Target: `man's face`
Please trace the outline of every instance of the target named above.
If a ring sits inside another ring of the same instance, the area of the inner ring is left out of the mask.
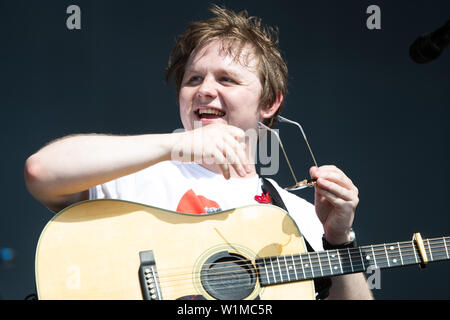
[[[245,131],[251,128],[256,128],[262,112],[259,107],[260,98],[262,87],[256,68],[258,60],[253,54],[249,46],[244,47],[240,59],[235,59],[222,49],[221,41],[213,41],[193,54],[187,63],[179,94],[180,116],[185,130],[194,130],[194,122],[197,121],[204,125],[212,123],[224,123],[238,127]]]

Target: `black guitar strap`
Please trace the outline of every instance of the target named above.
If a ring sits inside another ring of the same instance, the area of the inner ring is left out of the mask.
[[[263,182],[262,187],[263,192],[266,193],[268,192],[272,200],[272,204],[279,207],[283,209],[287,212],[289,212],[286,207],[281,197],[276,189],[268,179],[261,177]],[[329,289],[332,284],[331,278],[321,278],[314,280],[315,289],[317,294],[315,299],[320,300],[326,298],[329,294]],[[303,237],[306,247],[308,252],[314,252],[314,250],[305,237]]]

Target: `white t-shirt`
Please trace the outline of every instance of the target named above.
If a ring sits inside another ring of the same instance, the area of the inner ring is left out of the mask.
[[[208,170],[196,163],[189,163],[173,161],[164,161],[137,172],[94,187],[89,190],[89,199],[118,199],[130,201],[174,211],[189,213],[204,213],[231,209],[258,203],[254,198],[262,193],[261,184],[261,179],[257,176],[249,178],[231,178],[227,180],[221,175]],[[289,213],[314,250],[318,251],[323,250],[322,243],[323,227],[318,219],[313,205],[305,200],[283,189],[273,180],[269,179],[278,191]]]

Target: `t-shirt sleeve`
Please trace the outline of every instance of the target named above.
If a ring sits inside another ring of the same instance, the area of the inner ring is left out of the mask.
[[[126,176],[101,184],[93,187],[89,189],[89,200],[102,199],[126,199],[130,198],[130,194],[133,194],[135,187],[134,181],[135,177],[134,173]]]
[[[164,161],[136,172],[102,184],[93,187],[89,189],[89,200],[102,199],[116,199],[134,202],[138,203],[170,210],[175,210],[171,205],[176,202],[171,198],[178,194],[171,187],[179,185],[173,181],[179,181],[179,174],[177,168],[169,161]]]

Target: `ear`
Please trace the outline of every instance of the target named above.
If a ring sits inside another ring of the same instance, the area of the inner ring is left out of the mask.
[[[261,108],[260,112],[260,116],[262,119],[271,118],[276,112],[279,108],[282,102],[284,97],[282,93],[280,92],[278,92],[276,101],[268,108]]]

